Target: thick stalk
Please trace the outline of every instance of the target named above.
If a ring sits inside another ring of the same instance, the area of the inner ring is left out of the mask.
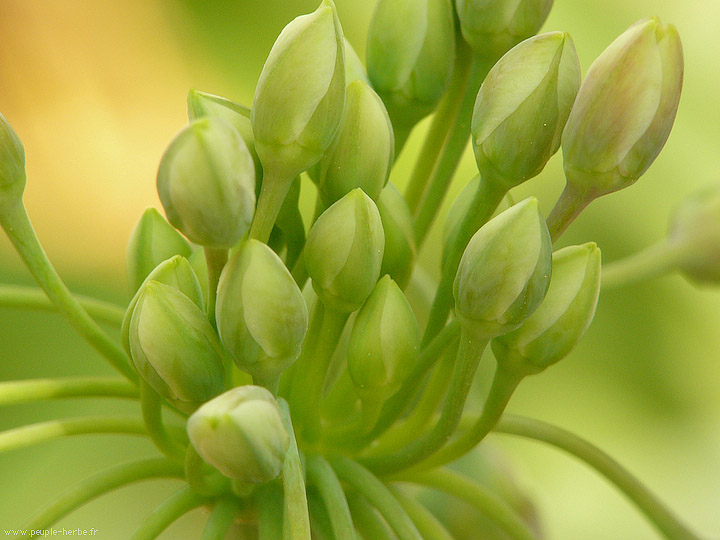
[[[396,486],[390,486],[391,491],[415,524],[423,539],[426,540],[454,540],[448,531],[432,513],[423,505],[414,499],[406,495]]]
[[[363,540],[393,540],[394,536],[387,525],[380,516],[373,506],[364,497],[352,492],[347,495],[348,502],[357,532],[362,536]]]
[[[53,379],[36,379],[16,381],[0,382],[0,406],[54,399],[100,397],[135,399],[139,398],[138,389],[126,380],[121,379],[94,377],[79,377],[75,378]]]
[[[231,526],[238,511],[238,500],[229,497],[218,499],[203,530],[202,535],[200,540],[223,540]]]
[[[630,284],[651,279],[668,273],[676,269],[678,263],[682,260],[685,253],[685,248],[677,244],[671,244],[666,239],[656,244],[648,247],[639,252],[614,262],[603,265],[601,286],[603,291],[626,286]]]
[[[220,276],[225,265],[228,259],[228,250],[211,248],[206,247],[204,250],[206,260],[208,275],[208,295],[206,307],[207,316],[213,327],[217,328],[215,309],[217,298],[217,292]]]
[[[160,398],[157,394],[145,381],[141,381],[140,392],[142,412],[145,425],[155,446],[168,458],[179,463],[183,463],[186,455],[187,449],[171,437],[166,430],[162,415],[162,404]]]
[[[283,540],[283,520],[278,518],[283,515],[283,500],[282,491],[272,484],[267,484],[260,487],[255,494],[255,499],[258,511],[258,540]]]
[[[549,232],[553,243],[557,241],[569,225],[575,220],[588,204],[593,201],[595,197],[587,193],[583,194],[570,184],[566,184],[564,189],[552,210],[546,221]]]
[[[307,461],[307,468],[308,482],[316,487],[319,493],[329,517],[333,534],[335,539],[352,540],[356,538],[353,522],[344,491],[336,474],[325,458],[318,456],[310,456]]]
[[[269,169],[265,167],[261,191],[250,232],[250,238],[258,240],[263,243],[267,243],[283,203],[289,191],[294,179],[294,175],[289,178],[285,178],[276,174],[269,173]]]
[[[188,487],[184,487],[164,501],[151,514],[147,516],[133,534],[130,540],[153,540],[159,536],[167,527],[188,512],[202,505],[208,501],[207,498],[197,494]]]

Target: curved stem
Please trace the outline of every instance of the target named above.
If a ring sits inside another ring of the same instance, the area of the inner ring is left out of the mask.
[[[623,259],[603,265],[601,283],[602,291],[622,287],[637,282],[651,279],[668,273],[675,269],[678,263],[683,258],[684,250],[682,246],[663,240]]]
[[[354,526],[344,491],[336,474],[325,458],[318,456],[310,456],[307,461],[307,468],[308,482],[317,488],[329,517],[334,537],[338,539],[351,540],[356,538]]]
[[[203,460],[197,452],[193,445],[189,443],[186,453],[184,467],[186,481],[192,490],[202,495],[211,496],[215,496],[230,492],[231,488],[231,483],[230,479],[223,475],[216,469]]]
[[[289,191],[295,176],[294,175],[289,178],[285,178],[271,173],[265,167],[260,196],[258,200],[252,225],[250,231],[250,238],[258,240],[263,243],[267,243],[283,203]]]
[[[700,540],[700,537],[684,525],[650,490],[614,459],[597,447],[574,434],[563,429],[534,419],[511,415],[504,415],[493,430],[497,432],[516,435],[541,441],[557,447],[573,455],[583,461],[604,476],[629,498],[668,540]]]
[[[156,459],[145,459],[126,463],[110,468],[81,481],[59,495],[57,500],[48,506],[30,520],[25,529],[30,530],[42,530],[48,528],[65,516],[89,501],[97,497],[126,485],[139,481],[152,478],[183,478],[183,471],[181,467],[163,458]]]
[[[175,440],[171,438],[165,428],[162,413],[162,404],[160,398],[156,393],[145,381],[141,381],[140,391],[142,412],[145,425],[152,440],[156,447],[165,455],[170,459],[180,463],[184,463],[187,449]]]
[[[0,215],[0,223],[36,281],[60,312],[64,314],[74,329],[94,347],[115,369],[132,382],[137,383],[138,378],[128,362],[128,358],[122,348],[113,341],[90,316],[70,292],[51,264],[39,242],[31,224],[22,201],[18,201],[4,208]]]
[[[406,495],[396,486],[389,486],[392,492],[414,523],[424,540],[453,540],[452,536],[437,518],[424,506],[412,498]]]
[[[0,382],[0,406],[54,399],[72,398],[103,397],[137,399],[139,396],[137,388],[127,381],[123,379],[92,377],[76,377],[59,379],[35,379],[16,381]]]
[[[566,229],[579,215],[589,203],[593,201],[595,197],[587,193],[583,194],[568,183],[561,194],[546,221],[549,232],[553,243],[556,242]]]
[[[143,521],[133,534],[130,540],[153,540],[159,536],[167,527],[186,513],[206,503],[208,499],[192,491],[188,486],[180,490],[168,498],[149,515]]]
[[[402,480],[425,485],[443,491],[468,503],[489,518],[497,525],[513,540],[536,540],[536,536],[528,527],[515,513],[507,503],[466,477],[448,469],[438,469],[431,471],[403,475]]]
[[[217,249],[204,247],[204,251],[208,274],[208,293],[206,309],[207,316],[213,327],[217,328],[215,309],[216,304],[218,283],[223,269],[228,259],[228,249]]]
[[[219,499],[216,503],[208,520],[203,530],[202,535],[200,540],[223,540],[232,524],[238,509],[238,500],[229,497]]]
[[[393,540],[394,536],[386,524],[372,505],[364,497],[352,492],[347,495],[347,499],[356,528],[357,532],[361,535],[364,540]]]
[[[15,285],[0,285],[0,306],[21,309],[52,311],[58,311],[57,306],[51,302],[43,291],[34,287]],[[123,307],[91,297],[74,294],[75,299],[89,315],[98,321],[120,328],[126,311]]]

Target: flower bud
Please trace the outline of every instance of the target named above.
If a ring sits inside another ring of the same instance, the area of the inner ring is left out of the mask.
[[[481,227],[470,241],[462,257],[454,282],[455,312],[463,329],[483,339],[487,339],[510,332],[519,326],[541,303],[547,290],[551,273],[551,241],[544,221],[539,212],[537,199],[530,197],[504,211]]]
[[[238,133],[228,122],[218,117],[208,117],[193,122],[175,138],[163,156],[158,173],[157,186],[159,195],[169,221],[192,241],[203,246],[222,249],[230,248],[240,240],[250,227],[255,207],[255,173],[252,158],[246,145]]]
[[[246,483],[263,483],[274,479],[280,474],[290,442],[290,437],[283,423],[278,404],[270,392],[259,386],[242,386],[233,388],[201,406],[187,421],[187,431],[193,446],[201,457],[228,477]]]
[[[285,27],[273,46],[264,66],[257,85],[251,116],[256,149],[264,168],[272,171],[271,175],[291,179],[317,162],[331,143],[341,119],[345,95],[344,46],[342,30],[333,3],[329,0],[324,0],[314,13],[298,17]]]
[[[234,253],[224,268],[219,282],[216,312],[218,331],[227,350],[231,352],[238,367],[263,381],[277,377],[296,360],[300,353],[308,323],[308,312],[302,293],[280,258],[266,245],[255,240],[248,240]]]
[[[447,88],[451,74],[455,52],[453,10],[449,0],[379,0],[371,20],[367,40],[367,56],[368,74],[373,86],[385,103],[395,128],[403,126],[411,127],[434,109]]]
[[[157,393],[179,409],[190,413],[201,404],[222,392],[224,384],[223,349],[219,339],[204,313],[193,301],[173,287],[154,281],[146,281],[140,289],[138,298],[130,320],[129,333],[129,344],[132,361],[138,373]]]
[[[506,53],[491,70],[480,88],[474,108],[472,123],[473,146],[479,171],[484,178],[500,183],[509,189],[540,173],[549,159],[559,149],[561,135],[580,85],[580,66],[572,40],[568,34],[561,32],[551,32],[528,39]]]
[[[382,403],[393,395],[407,378],[417,363],[419,344],[419,331],[415,316],[404,294],[390,276],[385,275],[378,283],[370,296],[358,313],[350,337],[347,354],[348,371],[359,395],[365,401]]]
[[[412,216],[404,198],[392,183],[388,183],[381,193],[377,203],[378,210],[380,215],[384,232],[385,246],[380,275],[388,274],[403,291],[408,284],[412,273],[416,255],[416,248]]]
[[[463,37],[477,55],[493,62],[518,43],[536,34],[542,26],[548,16],[554,0],[455,0],[456,9]]]
[[[345,37],[344,41],[345,57],[345,67],[346,87],[350,85],[353,82],[358,80],[370,85],[369,79],[364,66],[350,42]]]
[[[366,300],[374,288],[379,276],[384,250],[384,234],[380,216],[375,203],[359,188],[353,190],[333,205],[320,216],[309,232],[305,249],[305,261],[309,277],[312,279],[314,289],[324,304],[338,311],[347,313],[357,310]]]
[[[148,208],[143,214],[131,235],[127,249],[127,272],[133,294],[137,291],[142,283],[152,271],[162,262],[176,255],[180,255],[184,257],[189,257],[191,253],[191,248],[187,241],[166,221],[156,209]]]
[[[636,23],[614,41],[592,64],[581,87],[567,123],[562,142],[567,180],[580,192],[599,196],[630,186],[648,169],[666,142],[674,121],[681,92],[683,73],[683,55],[679,37],[674,26],[661,24],[657,18],[649,18]]]
[[[0,114],[0,206],[13,201],[19,200],[22,196],[26,182],[25,161],[24,147],[21,141],[13,129],[2,114]]]
[[[522,376],[538,373],[563,358],[575,347],[590,324],[594,315],[600,289],[601,259],[600,251],[593,242],[582,245],[566,247],[554,253],[552,259],[552,276],[547,293],[542,303],[523,323],[517,330],[496,338],[492,342],[492,348],[499,365],[505,369]]]
[[[361,81],[354,81],[347,87],[345,107],[343,118],[333,143],[318,164],[316,180],[323,202],[328,206],[341,198],[355,188],[361,188],[371,199],[376,200],[386,183],[394,160],[394,139],[392,126],[383,102],[367,84]]]

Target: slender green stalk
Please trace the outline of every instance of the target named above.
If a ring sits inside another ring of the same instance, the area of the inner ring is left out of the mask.
[[[279,403],[285,425],[290,435],[290,445],[283,465],[282,472],[284,491],[284,513],[283,540],[311,540],[311,533],[306,492],[303,471],[289,409],[287,402],[281,398]]]
[[[142,412],[145,425],[152,440],[155,445],[165,456],[174,461],[181,463],[185,461],[187,449],[171,437],[166,430],[162,415],[162,404],[158,395],[145,381],[141,381],[140,391]]]
[[[425,485],[444,492],[467,502],[490,519],[507,534],[511,540],[534,540],[538,538],[515,513],[507,503],[468,478],[448,469],[437,469],[420,473],[413,473],[407,476],[403,475],[402,480]]]
[[[258,240],[264,243],[268,242],[270,235],[283,203],[291,187],[294,177],[285,178],[269,173],[268,168],[265,168],[261,191],[250,232],[250,238]]]
[[[59,310],[50,300],[42,290],[36,288],[17,285],[0,285],[0,306],[21,309],[51,311]],[[109,324],[118,328],[122,325],[125,311],[123,307],[91,297],[74,294],[75,299],[89,315],[98,321]]]
[[[215,496],[230,492],[231,488],[231,481],[217,470],[202,459],[192,444],[188,444],[184,464],[186,481],[193,491],[206,496]]]
[[[331,464],[340,479],[358,493],[367,499],[380,513],[400,540],[422,540],[422,537],[412,521],[403,508],[384,484],[369,471],[355,462],[345,457],[338,457],[331,460]]]
[[[553,243],[557,241],[566,229],[579,215],[583,211],[585,207],[593,201],[595,197],[589,194],[584,194],[578,191],[570,184],[566,184],[564,189],[552,210],[546,221],[549,232]]]
[[[207,265],[208,275],[208,295],[206,307],[206,313],[213,327],[217,328],[215,310],[217,298],[217,291],[219,279],[223,269],[228,259],[228,250],[224,249],[206,248],[204,250]]]
[[[67,288],[51,264],[39,242],[31,224],[22,201],[6,205],[0,213],[0,222],[15,248],[37,282],[60,312],[64,314],[74,329],[94,347],[115,369],[132,382],[137,382],[137,376],[130,366],[126,354],[100,327],[89,315]]]
[[[334,537],[338,539],[351,540],[356,538],[354,526],[344,491],[336,474],[328,462],[322,456],[310,456],[307,461],[307,468],[308,482],[316,487],[319,493],[329,517]]]
[[[122,379],[94,377],[75,377],[59,379],[35,379],[15,381],[0,382],[0,406],[54,399],[100,397],[139,399],[138,389],[126,380]]]
[[[423,539],[426,540],[453,540],[452,536],[437,518],[424,506],[412,498],[406,495],[396,486],[390,486],[390,489],[415,524]]]
[[[665,240],[618,261],[603,265],[601,283],[603,291],[626,286],[630,284],[655,278],[675,270],[685,254],[685,248],[677,244],[672,244]]]
[[[255,494],[255,499],[258,510],[258,540],[283,540],[283,521],[281,517],[283,513],[283,499],[281,490],[276,486],[272,484],[267,484],[259,487]]]
[[[194,492],[188,487],[184,487],[171,496],[158,506],[151,514],[147,516],[133,534],[130,540],[153,540],[159,536],[165,529],[175,521],[188,512],[208,502],[208,499]]]
[[[357,532],[361,535],[364,540],[393,540],[393,535],[388,526],[375,509],[365,498],[352,492],[347,494],[347,498],[353,519]]]
[[[511,434],[533,439],[547,443],[568,452],[583,461],[604,476],[629,498],[668,540],[700,540],[700,537],[683,524],[650,490],[614,459],[597,447],[574,434],[561,428],[534,419],[511,415],[504,415],[493,430],[499,433]]]
[[[200,540],[223,540],[231,526],[238,511],[238,500],[230,497],[218,499],[206,524],[203,530],[202,535]]]
[[[62,518],[91,500],[116,489],[141,480],[156,478],[183,478],[183,468],[163,458],[138,460],[121,464],[100,472],[77,483],[65,491],[52,503],[32,518],[26,526],[24,530],[41,530],[46,529],[54,524]]]

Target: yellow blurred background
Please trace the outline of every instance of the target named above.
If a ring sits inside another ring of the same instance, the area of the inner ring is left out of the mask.
[[[125,293],[125,243],[145,207],[159,205],[153,181],[163,149],[186,122],[185,99],[190,87],[216,93],[249,105],[264,58],[281,28],[295,16],[315,9],[315,1],[197,0],[0,0],[0,109],[25,143],[28,177],[25,201],[38,233],[53,261],[70,282],[120,300]],[[602,297],[595,322],[578,351],[557,367],[521,386],[509,409],[567,427],[599,444],[647,482],[666,503],[708,538],[720,537],[720,326],[720,289],[697,289],[676,275],[608,294]],[[545,29],[571,32],[584,70],[609,42],[633,22],[650,14],[677,25],[684,44],[686,63],[685,88],[675,128],[663,153],[638,185],[594,203],[568,232],[564,244],[597,240],[608,262],[663,238],[669,214],[685,196],[717,181],[720,162],[720,4],[715,0],[557,0]],[[613,489],[573,459],[530,442],[495,436],[493,440],[510,454],[520,483],[535,499],[551,540],[641,540],[658,538],[652,528]],[[10,500],[48,502],[61,486],[41,484],[48,466],[64,468],[68,478],[80,458],[66,451],[65,462],[48,449],[28,456],[0,456],[0,477],[12,478],[15,484],[2,483],[8,493],[0,499],[0,528],[24,509]],[[49,371],[40,359],[53,357],[52,339],[59,339],[70,330],[52,328],[54,318],[36,320],[10,315],[3,319],[4,332],[14,332],[12,325],[38,326],[32,343],[0,341],[0,379],[73,373],[55,365]],[[118,516],[107,517],[107,508],[147,512],[145,504],[117,496],[111,501],[93,503],[84,515],[66,520],[68,524],[93,526],[89,520],[107,519],[106,538],[124,538],[133,527]],[[364,38],[374,1],[335,0],[347,37],[363,58]],[[518,189],[517,197],[537,193],[547,213],[563,185],[560,156],[555,157],[541,176]],[[3,236],[0,240],[0,275],[10,280],[22,280],[20,263]],[[402,186],[421,137],[414,133],[392,179]],[[420,258],[431,274],[437,272],[438,227]],[[475,172],[470,151],[466,154],[453,193]],[[117,461],[126,446],[97,442],[111,464]],[[18,409],[0,418],[8,426],[25,415]]]

